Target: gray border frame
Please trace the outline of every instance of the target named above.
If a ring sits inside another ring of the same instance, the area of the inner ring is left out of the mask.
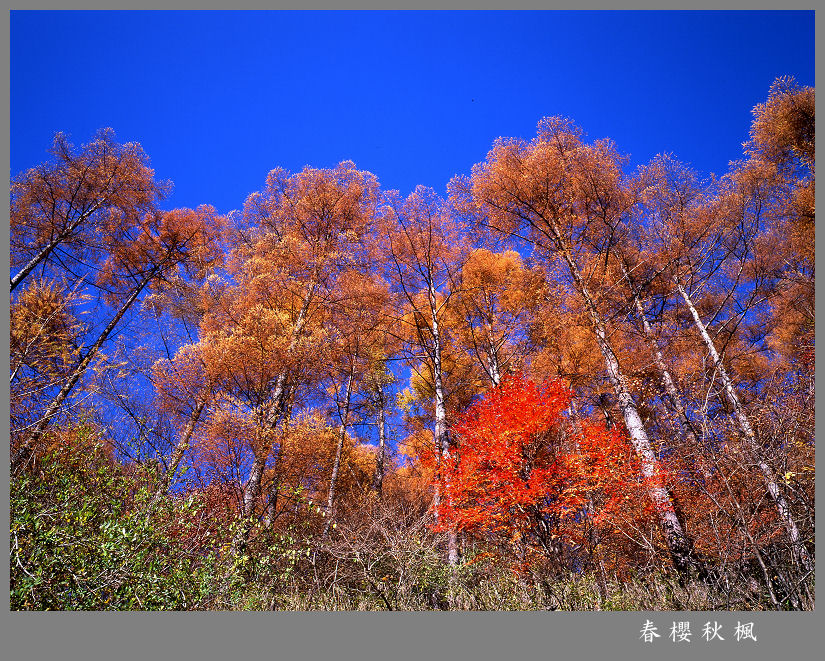
[[[152,613],[12,613],[4,606],[0,615],[0,655],[9,659],[179,659],[390,659],[495,659],[519,661],[554,659],[611,660],[694,659],[758,660],[822,658],[816,652],[823,623],[821,613],[685,612],[577,613]],[[502,4],[488,0],[439,2],[427,0],[414,6],[420,9],[496,9]],[[691,645],[673,644],[667,637],[672,622],[690,621],[693,634]],[[754,622],[757,641],[735,641],[732,633],[738,622]],[[706,621],[719,621],[725,641],[705,642],[700,634]],[[278,2],[278,9],[329,9],[330,0],[299,2]],[[352,9],[401,9],[400,4],[359,0],[345,4]],[[640,629],[648,619],[655,624],[661,637],[649,645],[640,640]],[[226,3],[211,1],[196,2],[174,2],[174,8],[220,9]],[[603,2],[565,3],[563,9],[614,9]],[[65,9],[61,2],[41,2],[29,8],[18,0],[14,9]],[[550,9],[542,2],[517,0],[509,9]],[[112,3],[83,1],[75,9],[113,9]],[[662,9],[662,2],[633,1],[631,9]],[[746,9],[777,9],[776,4],[762,0],[746,4]],[[9,496],[8,473],[2,472],[0,491],[7,504]],[[8,170],[10,134],[4,133],[4,162]],[[150,2],[140,9],[169,9],[169,3]],[[0,408],[8,410],[8,388],[4,383]],[[261,3],[244,3],[243,8],[275,8]],[[8,221],[0,227],[6,245],[9,240]],[[2,308],[3,329],[9,329],[8,311]],[[10,36],[10,16],[5,14],[5,35]],[[794,7],[780,8],[813,10],[812,3]],[[10,120],[10,108],[3,108],[7,124]],[[720,9],[709,2],[702,9]],[[8,565],[2,567],[8,585]],[[815,17],[817,33],[821,22]]]

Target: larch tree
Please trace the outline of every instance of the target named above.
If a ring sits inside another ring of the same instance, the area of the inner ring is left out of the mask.
[[[245,473],[241,512],[244,522],[237,535],[236,548],[245,547],[253,521],[259,513],[263,479],[268,462],[277,458],[277,427],[283,421],[300,385],[319,381],[322,376],[316,358],[328,336],[324,326],[330,302],[335,298],[341,274],[363,262],[366,242],[377,204],[378,183],[373,175],[357,170],[352,162],[344,162],[332,169],[321,170],[308,168],[294,175],[279,168],[270,172],[263,191],[249,195],[232,236],[234,247],[228,263],[231,280],[225,287],[223,297],[206,316],[201,330],[207,343],[215,345],[223,376],[219,383],[231,404],[229,409],[256,430],[250,446],[251,459]]]
[[[584,303],[596,341],[632,443],[640,461],[642,474],[648,485],[648,494],[654,505],[674,564],[680,571],[689,571],[696,563],[691,550],[692,546],[674,510],[671,495],[661,480],[662,469],[610,339],[609,332],[598,306],[596,292],[592,292],[581,267],[582,256],[595,248],[606,254],[612,248],[616,231],[637,202],[638,192],[622,173],[621,160],[612,144],[605,140],[589,144],[583,143],[581,131],[566,119],[547,118],[540,122],[538,137],[530,142],[498,139],[485,162],[474,166],[471,183],[472,194],[491,227],[504,233],[526,238],[548,262],[558,259],[563,263],[574,288]]]
[[[21,173],[10,182],[11,265],[13,272],[10,282],[11,293],[36,270],[48,274],[51,261],[82,257],[86,259],[109,249],[120,240],[125,229],[138,226],[143,216],[154,209],[169,187],[168,183],[156,181],[148,159],[137,143],[118,144],[113,129],[101,129],[91,142],[78,149],[61,133],[56,134],[51,151],[52,160]]]
[[[101,262],[87,276],[76,276],[88,281],[84,293],[96,291],[102,309],[110,308],[109,316],[99,315],[98,323],[85,327],[83,334],[83,344],[77,348],[74,360],[64,379],[54,385],[54,393],[44,411],[37,412],[33,421],[12,435],[20,438],[12,457],[12,465],[16,468],[26,462],[35,446],[52,422],[65,409],[76,386],[97,360],[105,343],[113,336],[124,317],[146,291],[163,288],[168,280],[183,271],[191,277],[204,270],[205,264],[220,258],[214,238],[218,216],[212,207],[203,206],[195,210],[154,211],[144,215],[133,228],[122,227],[117,241],[108,246]]]
[[[465,235],[456,224],[456,218],[450,214],[444,202],[428,189],[420,187],[404,200],[392,194],[385,208],[381,246],[386,266],[387,277],[399,301],[400,321],[405,328],[398,334],[403,338],[411,365],[423,361],[432,375],[435,457],[437,466],[449,458],[451,450],[444,379],[445,327],[446,307],[454,291],[452,286],[469,251]],[[452,566],[459,562],[458,540],[454,529],[448,532],[448,561]],[[436,483],[433,505],[437,513],[442,496],[440,486]]]
[[[768,164],[776,170],[777,185],[785,190],[787,202],[783,214],[775,220],[772,248],[780,258],[780,275],[771,305],[769,341],[775,351],[804,365],[812,366],[814,350],[813,329],[814,325],[815,223],[815,92],[813,88],[799,86],[793,78],[780,78],[773,83],[766,102],[755,107],[749,142],[745,144],[747,156],[752,160]]]
[[[210,375],[202,352],[203,348],[200,344],[191,344],[182,346],[171,359],[159,359],[153,366],[153,380],[158,408],[168,413],[178,433],[178,441],[169,457],[161,456],[162,470],[153,502],[160,500],[173,482],[197,435],[198,427],[213,394],[214,384],[214,375]]]
[[[675,297],[687,312],[687,317],[713,369],[711,383],[718,379],[720,386],[720,398],[727,404],[752,457],[763,477],[769,494],[787,531],[793,554],[807,571],[812,564],[790,507],[748,413],[746,404],[735,381],[733,360],[736,348],[743,340],[743,327],[773,296],[777,280],[776,256],[771,228],[786,211],[789,201],[783,189],[777,189],[774,169],[759,161],[739,163],[719,183],[712,195],[696,196],[692,203],[684,205],[682,196],[660,191],[671,187],[681,178],[669,172],[657,178],[653,187],[658,203],[650,225],[656,229],[647,237],[661,240],[656,258],[661,264]],[[651,240],[651,253],[658,247]]]
[[[451,590],[467,577],[500,577],[493,565],[513,560],[523,580],[595,576],[603,604],[610,598],[609,570],[618,581],[642,568],[676,569],[682,589],[702,580],[700,603],[807,609],[813,606],[815,506],[815,90],[782,77],[755,109],[744,152],[723,177],[703,177],[667,154],[632,172],[611,140],[590,141],[568,118],[544,118],[534,139],[499,139],[470,175],[453,178],[445,198],[422,186],[407,195],[381,191],[375,176],[346,161],[328,169],[273,170],[239,210],[223,217],[212,208],[161,210],[170,184],[158,180],[139,144],[118,144],[109,128],[78,148],[58,133],[48,162],[16,175],[10,182],[10,456],[16,503],[38,507],[40,514],[13,519],[12,572],[35,591],[48,592],[32,578],[31,522],[66,526],[44,507],[62,506],[83,541],[103,502],[107,521],[141,523],[162,564],[175,549],[185,549],[185,565],[198,606],[227,607],[268,592],[274,607],[286,584],[294,595],[357,594],[359,608],[377,596],[389,610],[420,597],[444,608],[435,583],[417,573],[445,554]],[[62,478],[92,495],[93,520],[79,516]],[[117,499],[100,500],[113,477]]]
[[[327,361],[331,374],[330,382],[336,411],[340,424],[338,440],[330,478],[326,509],[328,517],[324,532],[326,536],[335,518],[335,497],[343,450],[357,394],[365,386],[371,366],[370,357],[381,351],[381,344],[386,345],[385,336],[386,311],[389,301],[389,293],[384,282],[370,274],[351,271],[341,275],[338,288],[338,299],[330,304],[330,323],[335,329],[327,354]],[[383,418],[383,409],[379,409],[379,416]],[[378,433],[383,439],[383,430]]]

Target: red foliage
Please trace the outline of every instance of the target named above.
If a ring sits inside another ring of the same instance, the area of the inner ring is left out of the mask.
[[[585,509],[597,499],[599,511],[590,513],[598,523],[625,499],[631,482],[638,484],[632,452],[618,431],[606,429],[604,425],[585,422],[572,424],[562,415],[570,405],[573,392],[561,381],[548,381],[540,386],[519,374],[507,378],[468,410],[453,428],[460,444],[449,460],[443,464],[439,475],[445,496],[437,510],[439,529],[455,528],[461,530],[502,534],[511,539],[522,538],[541,518],[555,522],[557,530],[573,538],[584,517]]]

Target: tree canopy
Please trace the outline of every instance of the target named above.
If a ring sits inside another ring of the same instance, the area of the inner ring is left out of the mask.
[[[119,144],[109,128],[78,148],[58,133],[48,161],[12,178],[10,266],[11,608],[285,608],[289,607],[462,608],[503,607],[478,585],[506,586],[521,607],[550,607],[554,584],[594,586],[588,609],[623,603],[627,581],[675,581],[680,603],[630,602],[630,608],[812,609],[814,560],[815,91],[781,77],[756,108],[742,155],[721,178],[705,177],[667,153],[632,171],[619,146],[609,139],[592,140],[569,118],[545,117],[533,138],[499,138],[470,174],[452,179],[445,197],[423,186],[406,195],[381,189],[377,177],[346,160],[331,168],[273,169],[237,211],[222,216],[212,206],[163,210],[168,183],[158,180],[139,144]]]

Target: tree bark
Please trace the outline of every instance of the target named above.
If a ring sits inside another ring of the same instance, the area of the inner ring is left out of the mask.
[[[333,522],[334,516],[334,503],[336,487],[339,473],[342,454],[349,414],[353,380],[354,376],[354,362],[351,367],[346,388],[343,409],[341,413],[341,422],[338,440],[330,480],[326,511],[327,519],[324,527],[323,536],[326,537]]]
[[[675,567],[682,572],[688,572],[697,566],[692,551],[692,546],[679,521],[669,491],[658,482],[661,469],[652,447],[642,420],[620,367],[617,357],[607,337],[605,327],[589,291],[570,252],[554,222],[551,225],[560,252],[587,307],[598,346],[604,358],[608,378],[614,391],[635,451],[640,460],[643,478],[648,482],[648,493],[655,506],[670,554]]]
[[[90,217],[90,215],[100,208],[101,203],[97,203],[91,209],[80,215],[60,232],[46,245],[16,274],[10,278],[10,292],[13,292],[18,285],[25,279],[28,274],[50,255],[52,251],[72,233],[79,225]]]
[[[178,444],[173,452],[168,469],[161,480],[155,495],[155,499],[159,499],[168,489],[170,484],[176,473],[180,463],[185,453],[190,447],[191,438],[207,402],[207,398],[203,397],[198,402],[195,408],[192,412]]]
[[[774,472],[765,460],[753,429],[719,353],[687,291],[681,283],[675,282],[676,288],[690,311],[697,329],[714,363],[714,367],[721,379],[726,397],[734,410],[736,420],[743,435],[764,478],[768,491],[776,506],[780,517],[784,522],[792,547],[794,555],[806,570],[811,570],[811,560],[802,540],[788,503],[780,491]]]
[[[253,515],[255,502],[260,494],[261,484],[266,462],[271,450],[271,445],[257,451],[256,453],[247,483],[244,490],[243,503],[243,517],[247,518]],[[282,418],[285,411],[285,407],[287,391],[286,386],[287,373],[283,370],[277,377],[274,390],[270,398],[270,405],[265,414],[265,427],[267,431],[275,428]],[[292,333],[291,341],[287,351],[287,357],[291,356],[297,346],[301,334],[305,325],[309,307],[316,285],[312,284],[296,320]]]
[[[446,420],[446,411],[442,375],[442,359],[440,330],[436,314],[437,310],[436,294],[432,280],[428,284],[428,290],[432,319],[432,328],[434,345],[433,350],[433,362],[435,402],[435,415],[434,438],[438,461],[439,465],[450,458],[450,448],[449,433]],[[457,532],[452,527],[448,532],[448,565],[455,566],[460,562]],[[440,505],[441,495],[437,482],[434,497],[434,504],[436,508]]]
[[[498,355],[494,340],[492,336],[492,330],[488,324],[487,332],[488,338],[488,355],[489,375],[494,388],[500,384],[501,376]]]
[[[626,267],[622,263],[622,271],[628,282],[639,322],[646,342],[650,348],[657,368],[660,374],[663,387],[667,396],[665,400],[679,421],[685,439],[694,444],[698,443],[699,435],[682,402],[682,398],[676,386],[648,320],[641,300],[640,293],[634,284]]]
[[[285,414],[288,391],[286,387],[287,372],[283,370],[278,376],[269,403],[268,410],[262,411],[264,439],[264,447],[255,449],[249,477],[243,491],[242,521],[232,545],[235,555],[241,555],[246,547],[253,524],[252,518],[255,511],[255,506],[261,492],[261,486],[267,460],[272,449],[271,441],[266,441],[266,434],[275,429]],[[290,344],[287,350],[287,356],[291,356],[297,347],[298,341],[305,325],[312,298],[318,281],[313,280],[294,325]]]
[[[269,486],[269,497],[266,504],[263,521],[267,530],[273,526],[277,515],[277,508],[281,479],[281,474],[276,472],[273,476]],[[286,407],[283,419],[286,428],[288,428],[291,415],[291,406],[288,395],[285,396]],[[282,464],[285,460],[285,444],[286,436],[282,437],[278,455],[278,465]],[[285,434],[289,432],[285,429]]]
[[[265,413],[265,422],[262,430],[264,443],[263,447],[255,449],[253,462],[248,480],[244,489],[242,514],[245,519],[253,515],[256,503],[261,490],[261,484],[267,459],[271,451],[271,442],[267,441],[266,436],[275,428],[282,417],[284,409],[286,389],[285,387],[286,373],[281,373],[278,378],[270,400],[269,410]]]

